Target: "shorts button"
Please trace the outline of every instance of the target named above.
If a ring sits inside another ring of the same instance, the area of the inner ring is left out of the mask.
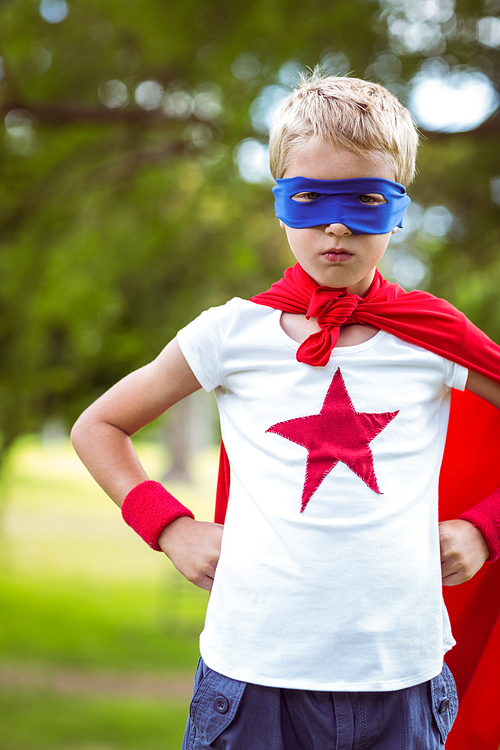
[[[229,707],[229,703],[227,699],[223,696],[219,694],[214,701],[213,706],[216,712],[222,714],[226,713]]]
[[[449,699],[444,699],[440,704],[438,710],[439,714],[443,714],[448,710],[450,703]]]

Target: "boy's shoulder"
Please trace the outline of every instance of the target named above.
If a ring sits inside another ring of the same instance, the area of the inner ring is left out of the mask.
[[[183,354],[202,387],[208,392],[224,384],[228,370],[242,368],[242,363],[246,365],[256,357],[262,359],[269,345],[269,339],[274,340],[273,331],[279,329],[279,322],[273,322],[272,316],[276,315],[276,310],[239,298],[233,298],[225,304],[207,309],[177,333],[177,340]]]
[[[201,336],[209,340],[218,339],[225,340],[231,332],[237,331],[240,335],[247,331],[254,332],[261,323],[265,324],[276,311],[275,310],[239,297],[234,297],[224,304],[208,308],[192,321],[179,331],[178,336],[182,339],[186,337]]]
[[[235,320],[242,321],[247,318],[249,321],[268,316],[275,312],[273,309],[239,297],[234,297],[225,303],[208,308],[201,313],[192,323],[199,321],[205,323],[218,324],[231,324]]]

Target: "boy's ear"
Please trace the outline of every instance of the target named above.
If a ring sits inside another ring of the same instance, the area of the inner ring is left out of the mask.
[[[391,234],[395,234],[398,230],[399,227],[397,227],[393,229],[391,233]]]
[[[281,228],[281,229],[285,229],[285,225],[282,220],[279,220],[279,224]]]

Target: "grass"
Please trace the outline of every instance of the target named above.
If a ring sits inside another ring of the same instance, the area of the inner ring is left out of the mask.
[[[180,747],[189,702],[183,693],[172,700],[138,692],[133,695],[88,688],[93,675],[113,675],[125,685],[132,675],[184,680],[183,686],[192,678],[198,656],[198,636],[202,627],[207,594],[184,581],[162,554],[151,551],[123,522],[117,509],[87,474],[65,439],[45,443],[34,437],[21,440],[11,454],[0,488],[0,678],[4,666],[4,682],[0,682],[0,750],[126,750],[173,750]],[[201,518],[211,518],[215,480],[214,455],[210,452],[200,455],[194,468],[195,484],[174,486],[171,490]],[[50,675],[65,669],[82,676],[82,688],[72,693],[50,680],[9,682],[5,674]],[[141,458],[152,478],[161,478],[163,463],[162,449],[147,443],[138,443]]]
[[[93,750],[167,750],[181,747],[187,708],[182,704],[165,704],[159,701],[144,702],[73,697],[35,693],[20,695],[14,692],[1,692],[0,697],[0,724],[2,728],[0,739],[1,750]]]
[[[173,589],[157,590],[150,586],[142,588],[110,587],[78,587],[40,580],[32,581],[21,579],[2,579],[0,583],[0,654],[3,661],[71,667],[81,666],[90,669],[142,670],[167,672],[192,669],[196,664],[198,654],[197,639],[203,618],[205,596],[197,597],[181,587],[176,593]],[[172,610],[177,600],[180,605]]]

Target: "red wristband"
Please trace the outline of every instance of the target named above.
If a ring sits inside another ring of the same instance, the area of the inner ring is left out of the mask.
[[[194,519],[193,513],[183,505],[174,497],[158,482],[148,480],[133,488],[126,497],[122,506],[122,515],[127,524],[138,533],[147,544],[157,551],[162,551],[158,544],[158,540],[161,533],[167,526],[179,517],[188,516]]]
[[[482,533],[490,552],[488,561],[493,562],[500,558],[500,489],[499,489],[460,516],[460,519],[468,521],[474,525]]]

